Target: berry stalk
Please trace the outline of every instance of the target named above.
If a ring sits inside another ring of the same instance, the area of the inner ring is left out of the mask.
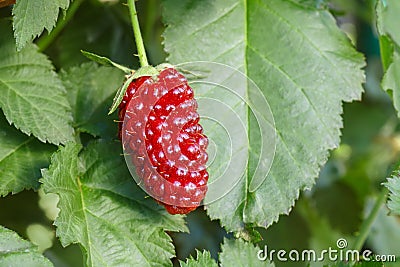
[[[361,226],[360,229],[359,233],[355,241],[352,249],[359,251],[361,251],[362,247],[364,244],[371,230],[372,226],[376,219],[382,206],[386,202],[387,198],[388,191],[389,190],[384,187],[378,196],[378,197],[371,211],[367,217],[366,217]]]
[[[141,67],[144,67],[149,65],[147,58],[145,49],[141,32],[140,28],[136,9],[135,4],[135,0],[128,0],[128,5],[130,13],[132,24],[135,40],[139,58]]]

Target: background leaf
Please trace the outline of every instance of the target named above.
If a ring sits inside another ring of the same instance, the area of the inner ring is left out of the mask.
[[[398,16],[400,9],[400,2],[395,0],[384,0],[385,4],[383,4],[383,0],[379,0],[377,3],[378,23],[378,27],[380,34],[384,35],[385,34],[389,35],[391,39],[399,45],[400,45],[400,32],[398,26]]]
[[[394,107],[395,107],[398,113],[398,118],[400,115],[400,45],[400,32],[398,29],[398,15],[400,11],[400,2],[391,0],[387,0],[385,5],[380,1],[378,1],[376,10],[377,14],[377,25],[380,36],[380,41],[382,57],[382,61],[386,71],[382,80],[382,86],[385,91],[390,91],[393,96]]]
[[[313,149],[317,159],[321,150],[309,146],[307,139],[322,143],[321,148],[324,152],[327,144],[314,136],[324,135],[317,129],[304,136],[304,132],[316,123],[312,115],[304,122],[305,106],[297,104],[302,101],[301,94],[294,96],[290,93],[294,87],[273,78],[271,66],[249,60],[257,43],[264,43],[268,49],[260,51],[295,80],[315,79],[317,85],[306,88],[306,93],[320,86],[320,82],[330,86],[336,79],[324,60],[317,65],[318,50],[306,50],[306,36],[312,40],[321,39],[317,46],[326,55],[336,58],[343,45],[349,48],[348,41],[332,43],[332,39],[338,39],[327,29],[331,25],[338,34],[337,26],[348,35],[359,51],[365,54],[368,64],[365,70],[367,77],[362,103],[344,104],[344,125],[340,146],[330,154],[329,160],[321,170],[312,190],[303,192],[288,216],[279,216],[279,222],[265,229],[254,225],[246,214],[247,204],[258,192],[246,193],[251,186],[250,177],[257,164],[255,158],[260,152],[259,132],[246,106],[236,98],[212,87],[211,93],[200,86],[194,86],[200,111],[213,110],[221,111],[220,106],[210,107],[199,100],[203,96],[216,98],[236,112],[249,130],[251,146],[248,151],[234,151],[237,157],[231,161],[233,166],[246,156],[250,156],[248,176],[223,201],[216,203],[207,213],[218,212],[216,217],[223,219],[221,228],[220,220],[211,220],[204,209],[198,209],[185,217],[190,233],[168,233],[172,238],[177,254],[171,261],[176,266],[190,256],[189,264],[195,264],[201,261],[209,251],[213,259],[218,259],[223,238],[242,237],[253,242],[252,232],[260,231],[263,240],[256,245],[261,248],[268,244],[268,249],[314,249],[318,251],[336,246],[337,238],[345,238],[351,246],[360,232],[364,213],[368,214],[369,200],[375,198],[400,158],[400,122],[393,107],[398,81],[395,61],[400,49],[395,37],[399,36],[397,0],[281,0],[280,7],[273,10],[278,16],[272,19],[260,8],[256,14],[252,5],[273,7],[278,1],[257,0],[245,1],[184,1],[148,0],[136,2],[146,50],[152,66],[165,61],[165,54],[162,50],[161,2],[165,3],[164,18],[180,22],[167,29],[177,34],[166,41],[172,52],[171,58],[192,56],[200,60],[218,57],[215,61],[226,62],[255,78],[267,97],[284,99],[274,105],[274,112],[286,113],[279,117],[278,127],[287,124],[283,132],[289,148],[298,155]],[[114,196],[96,189],[85,191],[85,199],[92,195],[95,199],[111,199],[112,207],[121,206],[128,211],[119,216],[105,217],[113,222],[138,210],[137,202],[144,203],[143,209],[163,210],[134,185],[124,164],[119,165],[119,144],[106,144],[107,149],[102,149],[92,143],[95,138],[114,138],[116,129],[111,117],[105,117],[101,101],[96,96],[112,89],[106,79],[96,80],[98,68],[79,65],[88,60],[80,53],[81,49],[107,56],[115,62],[136,68],[138,64],[128,9],[121,1],[87,1],[75,0],[76,14],[70,6],[71,21],[59,15],[60,31],[52,30],[51,35],[38,40],[39,45],[46,43],[45,52],[57,70],[61,70],[63,86],[70,82],[74,116],[82,125],[68,121],[77,128],[76,140],[81,140],[84,147],[78,154],[78,165],[92,166],[88,162],[91,157],[97,162],[78,179],[85,189],[100,184],[118,193]],[[28,238],[42,249],[52,246],[43,253],[56,266],[83,266],[87,258],[85,247],[79,242],[63,248],[58,238],[53,238],[57,227],[51,225],[57,213],[58,195],[44,195],[43,191],[26,190],[17,194],[0,197],[0,224]],[[7,122],[0,111],[0,134],[7,132],[0,140],[0,150],[8,154],[18,143],[14,140],[32,140],[44,154],[39,155],[28,151],[29,143],[25,153],[14,152],[23,164],[17,166],[10,160],[12,156],[0,160],[0,172],[19,175],[26,171],[28,175],[17,181],[17,185],[37,188],[38,169],[48,165],[48,155],[40,141],[22,134]],[[371,228],[364,246],[380,254],[396,254],[399,250],[399,216],[388,216],[387,209],[382,209]],[[301,172],[292,168],[293,160],[283,161],[281,156],[280,162],[287,170],[274,176],[278,186],[270,185],[272,194],[259,196],[257,204],[266,207],[277,204],[279,210],[286,205],[282,198],[293,198],[286,188],[302,188]],[[217,155],[229,155],[229,146],[225,146],[232,135],[223,134],[203,117],[201,122],[210,138],[210,180],[215,179],[228,164],[227,158],[219,157],[213,161],[214,149],[218,149]],[[312,91],[319,95],[317,107],[325,106],[323,119],[329,127],[337,127],[330,118],[340,119],[331,103],[338,103],[323,89]],[[116,232],[101,228],[96,234],[96,244],[104,248],[109,240],[124,240],[112,237]],[[275,259],[275,266],[311,267],[334,263],[281,262]],[[13,6],[0,8],[0,17],[11,20]],[[318,18],[314,14],[330,14],[317,8],[329,10],[335,17],[335,21]],[[77,209],[63,208],[65,219],[76,218]],[[0,27],[0,40],[6,39],[11,31],[10,27]],[[139,239],[140,226],[133,236],[126,226],[121,234]],[[245,83],[240,92],[241,97],[253,92]],[[385,93],[380,86],[383,74],[381,60],[386,74]],[[44,165],[31,168],[31,162],[42,157]],[[375,7],[377,3],[379,35],[375,29]],[[6,194],[14,188],[0,179]],[[71,233],[72,241],[82,232],[83,223],[77,227],[81,232]],[[351,55],[343,57],[343,61],[359,61],[358,53],[355,60]],[[337,95],[348,92],[338,85],[335,89]],[[5,57],[0,57],[0,65],[13,54],[15,49]],[[378,263],[369,262],[358,266],[383,266]],[[343,71],[349,76],[358,71],[354,68]],[[238,127],[225,113],[219,112],[231,124]],[[92,82],[86,82],[79,71],[86,73]],[[131,224],[137,226],[141,218],[140,213]],[[245,250],[232,250],[231,258]],[[120,205],[120,195],[130,203]],[[226,233],[225,229],[241,229],[235,233]],[[203,251],[199,261],[195,260],[197,251]],[[105,123],[101,127],[96,121],[96,116]],[[255,43],[255,29],[261,27]],[[385,267],[398,266],[394,263],[386,262]],[[226,82],[235,86],[237,80],[233,79]],[[1,56],[5,42],[0,42]],[[89,207],[94,211],[99,201]],[[292,141],[296,141],[297,131],[300,135],[295,146]],[[193,7],[197,11],[185,13]],[[351,266],[340,262],[337,266]],[[289,22],[291,29],[283,27]],[[337,72],[344,66],[340,62]],[[31,65],[27,64],[28,77]],[[104,174],[109,182],[102,181]],[[256,249],[249,254],[254,257]],[[0,75],[7,69],[2,67]],[[302,32],[304,38],[297,38]],[[314,165],[310,162],[304,168]],[[257,68],[261,74],[255,75]],[[244,139],[239,139],[239,147]]]
[[[346,262],[348,263],[342,262],[338,262],[333,264],[327,265],[325,266],[334,267],[383,267],[385,266],[384,263],[376,261],[364,261],[355,263]]]
[[[23,134],[10,125],[9,124],[2,113],[0,113],[0,196],[4,196],[10,193],[14,194],[26,189],[38,189],[39,185],[38,179],[41,178],[40,169],[48,166],[50,161],[51,154],[55,151],[55,147],[47,144],[43,144],[33,137],[29,137]]]
[[[230,193],[220,200],[208,206],[208,213],[213,218],[218,218],[231,230],[243,227],[242,221],[263,226],[267,226],[278,219],[279,214],[288,213],[299,193],[299,189],[310,188],[319,172],[319,167],[326,162],[329,150],[338,146],[341,126],[342,101],[352,101],[361,97],[364,74],[360,69],[364,66],[363,58],[351,46],[349,41],[337,27],[334,18],[325,10],[306,9],[290,1],[273,0],[269,1],[261,0],[244,2],[235,0],[225,1],[190,1],[166,0],[164,6],[164,16],[167,27],[165,34],[165,49],[169,54],[169,62],[175,63],[199,60],[215,61],[235,66],[246,73],[260,88],[271,106],[275,121],[277,134],[277,149],[272,168],[267,178],[257,191],[250,193],[246,190],[249,177],[245,177]],[[257,136],[250,139],[250,150],[254,153],[259,153]],[[257,129],[250,119],[249,134]],[[214,133],[205,127],[208,136]],[[237,86],[247,87],[246,83]],[[254,166],[254,162],[250,162],[250,166]]]
[[[43,187],[45,191],[58,194],[60,199],[58,206],[61,210],[55,222],[57,229],[57,235],[64,246],[73,243],[80,243],[86,252],[88,266],[120,265],[141,266],[167,266],[171,263],[169,259],[174,255],[174,251],[171,239],[164,231],[186,231],[182,216],[171,216],[151,199],[145,200],[143,192],[137,187],[128,172],[122,157],[119,143],[93,142],[80,153],[81,147],[71,143],[60,149],[52,158],[52,162],[49,169],[43,171]]]
[[[312,8],[321,8],[322,6],[327,4],[327,0],[292,0],[295,2],[305,7]]]
[[[32,41],[34,37],[39,36],[45,28],[49,33],[53,28],[57,20],[60,8],[65,11],[69,5],[70,0],[52,0],[54,1],[38,0],[33,1],[25,0],[18,0],[13,9],[13,13],[14,17],[13,22],[14,34],[18,50],[21,50],[27,43]]]
[[[382,83],[382,87],[387,91],[391,91],[393,98],[394,105],[397,111],[398,117],[400,117],[400,54],[396,53],[394,53],[393,60],[391,64],[389,66],[383,78]]]
[[[58,67],[67,68],[75,66],[82,63],[87,62],[87,58],[79,51],[84,50],[97,54],[106,56],[115,62],[127,66],[131,66],[133,62],[136,63],[136,59],[133,55],[134,50],[132,46],[134,42],[132,29],[129,18],[127,7],[117,2],[109,2],[105,4],[98,1],[83,1],[73,18],[64,29],[62,33],[46,51],[51,55],[54,64]]]
[[[398,27],[398,15],[400,11],[400,4],[398,1],[388,0],[384,2],[379,0],[376,6],[377,20],[377,26],[380,36],[381,51],[383,55],[382,62],[386,70],[382,82],[382,88],[392,95],[394,107],[397,111],[397,116],[400,117],[400,31]],[[400,181],[399,174],[396,170],[390,179],[389,177],[385,185],[390,191],[389,196],[388,207],[393,214],[400,214]],[[389,226],[387,231],[391,230],[395,227],[397,222],[391,218],[385,218],[385,216],[380,215],[378,218],[381,223],[385,223]],[[380,239],[386,233],[376,230],[374,234],[370,238]],[[395,237],[395,235],[389,233],[390,237]],[[379,245],[376,246],[382,247],[378,242],[373,242]],[[378,249],[382,251],[379,247]]]
[[[395,173],[392,178],[388,178],[387,180],[386,187],[390,190],[388,206],[391,211],[395,214],[400,215],[400,173]]]
[[[29,45],[20,52],[16,52],[15,45],[11,33],[11,28],[2,21],[1,28],[10,29],[10,31],[5,31],[0,36],[0,42],[1,46],[0,53],[0,92],[2,96],[0,99],[0,105],[7,119],[10,123],[14,123],[17,128],[28,135],[32,134],[43,142],[47,141],[54,144],[64,143],[73,139],[72,117],[70,113],[70,107],[65,95],[65,90],[62,84],[46,56],[38,52],[36,45]]]
[[[393,255],[400,259],[400,222],[396,216],[388,216],[389,211],[387,207],[383,205],[380,210],[378,214],[376,219],[372,225],[372,228],[367,241],[367,246],[371,248],[376,254],[385,255]],[[368,214],[372,210],[374,201],[373,199],[369,199],[366,206],[365,213]],[[398,205],[398,211],[400,211],[400,205]],[[400,190],[397,192],[400,193]]]
[[[243,267],[254,267],[259,266],[268,267],[272,267],[275,265],[267,261],[262,261],[258,259],[257,255],[260,249],[258,247],[254,247],[251,243],[247,243],[240,239],[234,240],[225,239],[222,248],[222,252],[220,255],[221,266],[224,267],[234,266]]]
[[[201,252],[197,250],[197,254],[196,259],[192,257],[191,257],[184,262],[180,262],[180,266],[183,267],[216,267],[218,266],[216,262],[211,258],[210,252],[206,251]]]
[[[98,66],[94,63],[86,63],[77,67],[73,67],[65,71],[61,71],[61,79],[67,91],[68,99],[71,106],[74,119],[74,128],[82,132],[86,132],[96,136],[100,136],[104,138],[113,138],[117,135],[116,130],[118,130],[117,123],[113,121],[114,117],[108,116],[108,107],[112,104],[112,99],[118,87],[122,85],[124,78],[123,73],[115,68]]]
[[[42,267],[53,266],[50,261],[38,252],[36,247],[31,243],[22,239],[14,232],[4,227],[0,226],[0,266],[19,266]]]

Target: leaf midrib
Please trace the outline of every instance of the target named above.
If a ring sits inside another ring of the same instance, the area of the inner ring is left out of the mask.
[[[118,229],[112,224],[95,214],[89,210],[87,208],[86,212],[94,217],[98,220],[103,222],[103,223],[115,231],[113,232],[120,237],[122,239],[127,239],[131,241],[131,243],[133,243],[144,259],[149,263],[151,262],[150,260],[145,254],[141,248],[140,243],[138,244],[134,239],[130,238],[125,235],[121,234],[121,231]]]
[[[87,252],[89,260],[90,260],[88,264],[91,266],[93,266],[93,260],[92,258],[93,256],[91,252],[92,243],[91,238],[89,232],[89,224],[87,216],[85,211],[87,211],[86,205],[84,199],[82,187],[82,184],[80,180],[80,179],[79,175],[76,179],[81,200],[82,210],[84,218],[86,231],[86,236],[88,241]]]
[[[34,140],[34,138],[30,137],[29,138],[19,144],[14,148],[12,149],[2,157],[0,159],[0,163],[4,160],[10,156],[11,156],[11,154],[15,153],[24,146],[25,146]]]
[[[248,54],[248,49],[252,50],[256,54],[260,57],[268,62],[290,82],[298,89],[300,90],[302,96],[304,96],[306,100],[309,104],[312,110],[316,117],[324,127],[323,128],[328,135],[333,144],[335,139],[332,135],[333,134],[326,129],[329,129],[323,119],[319,115],[315,107],[311,102],[309,98],[305,93],[302,87],[298,84],[282,69],[275,64],[269,59],[264,56],[249,44],[248,27],[248,20],[249,16],[248,11],[247,0],[242,0],[244,1],[245,27],[245,41],[244,39],[245,47],[245,52],[244,61],[245,71],[246,77],[248,74],[248,66],[247,62]],[[296,32],[300,35],[324,58],[332,65],[335,66],[315,44],[302,32],[295,28],[291,23],[275,12],[266,5],[258,0],[258,4],[262,6],[267,11],[275,16],[286,24]],[[306,176],[300,164],[289,149],[282,136],[282,134],[275,129],[277,133],[277,135],[281,140],[288,154],[297,166],[300,171],[305,178]],[[249,191],[248,191],[250,180],[250,169],[247,167],[247,171],[245,187],[244,207],[242,215],[245,221],[246,216],[245,212],[248,201],[248,197]],[[250,129],[250,115],[249,108],[246,109],[247,117],[247,121],[248,129]],[[348,80],[344,78],[342,72],[340,72],[340,76],[347,82],[345,83],[351,84]],[[246,85],[246,97],[248,97],[247,93],[249,88],[247,83]],[[272,109],[271,112],[274,116]]]

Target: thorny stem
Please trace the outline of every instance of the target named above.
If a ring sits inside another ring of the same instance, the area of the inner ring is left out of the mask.
[[[137,14],[135,4],[135,0],[128,0],[128,5],[130,13],[132,24],[135,40],[141,67],[144,67],[149,65],[147,58],[145,49],[142,36],[141,33]]]
[[[73,1],[66,14],[64,18],[59,20],[56,26],[48,35],[44,36],[38,40],[37,44],[39,48],[40,53],[41,52],[47,49],[47,48],[56,38],[68,23],[73,17],[81,4],[85,0],[77,0]]]
[[[354,250],[356,250],[360,251],[368,236],[372,226],[379,213],[379,211],[382,206],[385,202],[387,198],[388,190],[384,187],[378,197],[371,211],[367,217],[363,222],[360,228],[359,234],[358,235],[355,241],[353,246]]]

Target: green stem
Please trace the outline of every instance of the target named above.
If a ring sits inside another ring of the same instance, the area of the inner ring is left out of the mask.
[[[56,38],[72,18],[84,0],[74,0],[68,10],[64,18],[59,20],[55,28],[47,35],[40,38],[37,43],[40,52],[41,52],[47,49],[47,48]]]
[[[141,67],[148,66],[149,64],[147,58],[145,49],[142,36],[141,33],[137,14],[135,4],[135,0],[128,0],[128,5],[130,13],[132,24],[135,40]]]
[[[379,211],[382,206],[385,202],[387,198],[388,190],[384,187],[378,197],[370,213],[367,218],[363,221],[362,225],[361,225],[359,234],[357,237],[353,246],[354,249],[360,251],[368,236],[372,226],[379,213]]]
[[[75,143],[78,144],[82,144],[80,133],[76,128],[74,138],[75,139]]]

